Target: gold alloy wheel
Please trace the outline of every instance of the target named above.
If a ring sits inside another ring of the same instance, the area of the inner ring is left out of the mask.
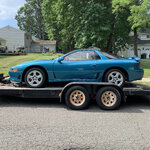
[[[71,104],[75,105],[76,106],[81,106],[85,101],[85,94],[83,92],[79,90],[77,90],[73,91],[70,95],[70,100]]]
[[[107,91],[103,93],[101,99],[101,100],[103,104],[104,105],[108,107],[110,107],[114,105],[115,105],[116,101],[117,101],[117,97],[115,93],[111,91]]]

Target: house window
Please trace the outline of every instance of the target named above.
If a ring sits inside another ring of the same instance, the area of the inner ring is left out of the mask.
[[[147,35],[147,38],[150,38],[150,35]]]

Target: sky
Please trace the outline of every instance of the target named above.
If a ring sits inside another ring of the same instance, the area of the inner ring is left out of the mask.
[[[18,28],[17,23],[16,19],[15,21],[15,16],[17,12],[18,9],[25,4],[25,0],[0,0],[0,28],[1,28],[8,25],[13,26],[13,27]]]

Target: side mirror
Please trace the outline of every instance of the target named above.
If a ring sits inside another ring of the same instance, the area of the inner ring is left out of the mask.
[[[60,64],[62,60],[63,62],[63,58],[61,57],[59,57],[58,60],[58,61]]]

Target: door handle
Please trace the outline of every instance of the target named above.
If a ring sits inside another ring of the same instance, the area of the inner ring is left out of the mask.
[[[90,66],[95,68],[96,66],[97,65],[92,65]]]

